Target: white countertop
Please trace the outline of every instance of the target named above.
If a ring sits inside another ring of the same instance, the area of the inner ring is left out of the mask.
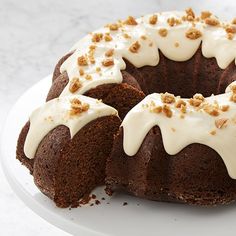
[[[39,0],[35,1],[29,0],[0,0],[0,130],[8,111],[17,99],[26,89],[30,87],[36,82],[53,71],[54,66],[58,59],[81,37],[87,33],[97,28],[115,20],[124,18],[128,15],[139,16],[149,12],[180,9],[181,10],[191,6],[196,10],[210,10],[221,17],[230,19],[236,16],[235,7],[236,5],[235,0],[200,0],[196,1],[186,0],[99,0]],[[68,235],[43,220],[26,207],[15,195],[10,188],[4,177],[0,168],[0,221],[1,235],[8,236],[20,236],[18,235],[30,236],[51,235],[64,236]]]

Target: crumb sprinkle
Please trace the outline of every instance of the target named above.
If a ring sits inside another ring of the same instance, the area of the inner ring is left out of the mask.
[[[129,25],[133,25],[133,26],[138,24],[134,17],[132,16],[128,16],[128,17],[124,22],[124,24]]]
[[[79,57],[78,56],[77,63],[79,66],[87,66],[88,64],[88,62],[86,56],[83,56],[83,55]]]
[[[84,71],[81,67],[79,70],[80,77],[81,76],[85,75],[84,74]]]
[[[137,40],[136,42],[132,44],[129,48],[129,51],[133,53],[138,53],[139,50],[141,46],[139,42]]]
[[[175,47],[179,47],[180,45],[177,41],[174,45]]]
[[[111,58],[107,58],[103,60],[102,63],[103,66],[108,67],[114,65],[114,60]]]
[[[221,119],[216,119],[215,122],[215,126],[219,129],[225,128],[227,125],[228,119],[226,118],[219,118]]]
[[[109,24],[108,26],[111,31],[117,31],[119,29],[119,25],[116,23],[112,23],[114,24]]]
[[[103,37],[103,34],[101,33],[94,33],[92,36],[92,42],[95,42],[96,43],[101,41]]]
[[[181,21],[179,19],[172,17],[170,18],[169,19],[168,17],[167,22],[169,25],[171,27],[181,24]]]
[[[169,105],[165,104],[164,104],[162,109],[163,113],[167,116],[165,117],[171,118],[173,113],[172,112],[172,111]]]
[[[152,15],[149,19],[149,24],[155,25],[157,23],[158,17],[157,15]]]
[[[216,135],[216,130],[213,130],[211,131],[210,132],[211,135]]]
[[[175,102],[175,96],[174,95],[167,92],[163,94],[161,94],[161,101],[164,103],[170,104]]]
[[[128,39],[132,38],[131,37],[129,34],[125,33],[123,35],[124,38]]]
[[[161,28],[161,30],[160,28],[158,32],[161,37],[166,37],[168,33],[167,29],[163,28]]]
[[[229,110],[230,106],[228,105],[223,105],[220,107],[221,111],[225,112]]]
[[[219,26],[220,24],[219,20],[214,18],[209,17],[205,19],[205,23],[208,25],[213,26]]]
[[[110,50],[106,51],[105,55],[106,57],[110,57],[113,56],[114,52],[114,49],[108,49]]]
[[[186,19],[186,20],[191,21],[193,21],[195,18],[195,14],[192,8],[189,8],[185,10],[186,14],[187,14]]]
[[[89,104],[87,103],[82,103],[78,98],[74,98],[70,101],[71,105],[71,108],[69,112],[69,113],[71,116],[78,115],[84,112],[88,111],[89,107]]]
[[[104,36],[104,40],[107,42],[112,41],[112,36],[108,33],[107,32]]]
[[[201,37],[202,37],[202,35],[201,31],[200,31],[197,29],[192,27],[192,28],[189,29],[186,33],[187,34],[185,34],[188,39],[195,40]]]
[[[201,19],[204,20],[207,18],[211,17],[212,13],[208,11],[202,11],[201,14]]]
[[[70,81],[69,90],[71,93],[74,93],[79,90],[82,86],[80,82],[79,78],[74,78]]]
[[[199,107],[202,103],[204,100],[204,98],[202,94],[195,94],[192,99],[191,97],[189,100],[189,104],[194,107]]]
[[[92,80],[92,76],[88,74],[86,74],[85,77],[86,80]]]

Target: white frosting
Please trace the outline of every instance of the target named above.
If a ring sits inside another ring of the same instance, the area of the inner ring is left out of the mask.
[[[191,58],[202,43],[202,52],[204,56],[208,58],[215,57],[220,68],[225,69],[236,57],[236,36],[231,41],[227,37],[227,33],[223,27],[213,26],[208,25],[201,21],[195,23],[195,28],[201,31],[203,37],[193,40],[186,37],[186,32],[193,27],[192,22],[184,21],[180,24],[172,27],[167,23],[167,19],[172,17],[180,19],[187,13],[174,11],[172,12],[155,13],[158,17],[158,22],[154,25],[150,24],[149,20],[153,13],[137,19],[138,25],[123,25],[117,31],[112,31],[107,27],[102,28],[86,36],[78,42],[72,49],[76,51],[65,61],[61,67],[61,72],[66,71],[70,80],[77,76],[80,80],[83,86],[75,93],[82,94],[99,85],[107,83],[122,83],[122,76],[120,70],[124,70],[126,66],[123,58],[128,60],[137,67],[148,65],[154,66],[158,64],[159,60],[159,49],[168,58],[175,61],[185,61]],[[95,54],[95,63],[85,66],[79,67],[77,63],[77,58],[84,55],[88,54],[89,48],[91,44],[96,45]],[[114,66],[104,67],[101,62],[106,58],[104,54],[110,48],[114,49]],[[94,44],[91,40],[94,33],[109,33],[114,40],[107,42],[104,39]],[[133,53],[129,51],[129,47],[137,40],[141,46],[137,53]],[[83,68],[86,74],[92,75],[93,80],[86,80],[84,76],[80,76],[79,72],[79,68]],[[167,29],[168,33],[166,37],[161,37],[158,31],[163,28]],[[71,95],[68,84],[60,96]],[[126,32],[131,37],[127,39],[123,36]],[[97,67],[101,67],[101,72],[96,72]],[[140,37],[144,35],[146,39]]]
[[[98,100],[84,96],[80,95],[74,95],[61,98],[57,98],[50,101],[46,103],[41,107],[35,110],[30,117],[30,128],[25,141],[24,150],[26,156],[30,159],[34,158],[36,152],[39,145],[41,141],[49,132],[55,128],[60,125],[64,125],[69,128],[70,132],[71,138],[84,126],[90,122],[100,117],[112,115],[117,115],[117,111],[113,108],[105,104]],[[71,102],[70,102],[73,98],[77,98],[83,103],[89,104],[89,109],[86,111],[76,115],[70,115],[71,106]]]
[[[211,116],[202,109],[198,110],[188,104],[188,99],[183,99],[187,104],[187,111],[184,118],[181,118],[181,113],[180,109],[175,107],[175,104],[168,104],[173,112],[171,118],[166,117],[165,114],[152,112],[146,104],[150,105],[152,100],[156,106],[163,106],[160,94],[155,93],[148,96],[131,110],[126,116],[121,126],[124,128],[124,139],[123,144],[124,150],[127,155],[132,156],[136,154],[149,130],[156,125],[160,127],[163,140],[164,147],[167,153],[171,155],[175,155],[185,147],[190,144],[195,143],[205,144],[215,150],[222,158],[227,168],[229,175],[236,180],[236,160],[235,156],[236,150],[236,103],[230,101],[231,92],[206,98],[204,102],[212,104],[216,101],[220,105],[230,105],[229,111],[225,112],[221,111],[219,116]],[[215,121],[222,118],[228,119],[226,127],[216,128]],[[217,133],[213,134],[212,135],[212,131]]]

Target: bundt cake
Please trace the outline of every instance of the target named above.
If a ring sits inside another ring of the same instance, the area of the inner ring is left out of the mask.
[[[230,23],[222,22],[210,12],[204,11],[197,17],[191,8],[183,12],[166,12],[147,15],[137,19],[131,16],[125,20],[110,24],[89,34],[79,41],[57,64],[53,74],[52,85],[49,91],[45,104],[34,112],[20,134],[17,149],[17,158],[29,168],[39,189],[55,201],[58,206],[65,207],[76,204],[80,198],[105,181],[109,192],[122,190],[133,195],[159,201],[170,201],[204,205],[211,205],[227,203],[236,199],[236,164],[234,160],[234,137],[236,113],[236,87],[234,82],[236,78],[235,62],[236,54],[236,19]],[[120,128],[120,117],[123,121]]]

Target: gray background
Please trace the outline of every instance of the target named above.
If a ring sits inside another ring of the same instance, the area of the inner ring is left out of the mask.
[[[191,6],[197,11],[206,10],[211,10],[217,15],[221,17],[230,19],[236,16],[236,4],[235,0],[201,0],[197,1],[171,0],[86,0],[43,0],[39,1],[27,0],[0,0],[0,129],[4,123],[7,113],[19,96],[28,88],[48,74],[52,73],[55,64],[60,57],[81,37],[87,33],[97,28],[115,20],[124,18],[128,15],[138,16],[151,12],[167,10],[184,9]],[[28,209],[14,194],[7,183],[0,168],[0,223],[1,235],[11,236],[20,235],[28,236],[51,235],[64,236],[68,235],[43,220]]]

